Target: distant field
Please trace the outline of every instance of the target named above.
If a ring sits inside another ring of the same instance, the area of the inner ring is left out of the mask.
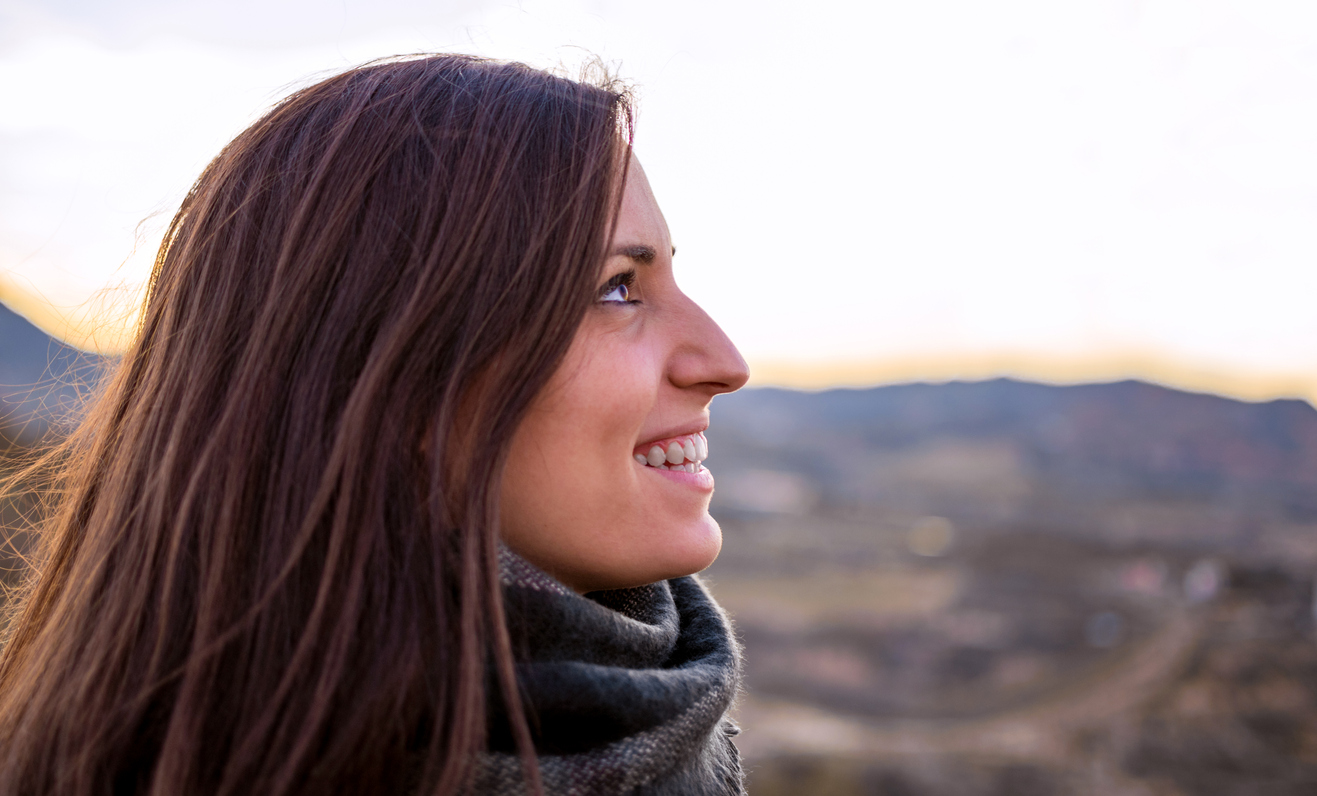
[[[724,553],[706,575],[745,643],[747,690],[739,711],[753,794],[918,794],[954,796],[1053,794],[1309,794],[1317,791],[1317,414],[1302,403],[1245,404],[1132,383],[1066,388],[991,381],[808,394],[764,389],[720,398],[714,403],[710,465],[720,485],[713,506],[725,532]]]

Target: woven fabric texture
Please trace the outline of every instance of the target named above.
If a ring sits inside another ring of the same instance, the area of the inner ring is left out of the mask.
[[[509,629],[518,660],[517,674],[528,713],[546,793],[556,796],[734,796],[745,793],[739,755],[730,738],[740,731],[726,715],[736,695],[740,678],[740,654],[727,617],[695,576],[674,579],[638,588],[578,595],[506,548],[499,554]],[[505,711],[497,696],[490,705],[491,748],[478,759],[471,793],[517,796],[527,791]]]

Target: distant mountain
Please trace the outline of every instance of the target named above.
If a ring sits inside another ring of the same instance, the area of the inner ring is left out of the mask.
[[[727,433],[755,447],[774,448],[782,443],[763,432],[790,437],[793,459],[801,446],[839,452],[838,446],[901,450],[940,437],[974,440],[1009,438],[1018,442],[1041,465],[1086,465],[1121,469],[1149,479],[1200,480],[1206,485],[1235,481],[1280,481],[1317,489],[1317,409],[1301,400],[1248,403],[1210,395],[1183,392],[1136,381],[1061,387],[1001,379],[971,383],[917,384],[809,393],[778,389],[749,390],[716,399],[717,433]]]
[[[1156,533],[1238,536],[1252,526],[1317,520],[1317,409],[1297,399],[1249,403],[1208,395],[1187,393],[1135,381],[1077,386],[1051,386],[1000,379],[975,383],[917,384],[809,393],[778,389],[754,389],[716,398],[712,410],[710,466],[720,483],[714,510],[804,513],[833,506],[850,510],[951,517],[964,526],[1040,526],[1109,535],[1117,525],[1155,527]],[[1163,514],[1186,502],[1212,506],[1208,519],[1195,515],[1193,530],[1167,518],[1139,520],[1137,514],[1155,503]]]
[[[103,359],[66,345],[51,337],[0,303],[0,439],[28,443],[45,433],[51,423],[69,418],[76,410],[79,395],[92,385],[103,363]]]

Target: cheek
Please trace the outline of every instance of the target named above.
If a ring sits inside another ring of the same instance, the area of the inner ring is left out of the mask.
[[[570,429],[574,444],[602,464],[601,456],[622,451],[629,457],[636,437],[655,408],[662,373],[657,358],[638,340],[603,339],[579,348],[560,371],[562,377],[547,396],[545,407],[562,427]]]
[[[534,404],[514,436],[504,480],[502,502],[504,539],[528,559],[557,573],[568,560],[551,567],[548,558],[585,560],[618,542],[617,529],[633,523],[646,502],[637,492],[635,468],[630,456],[638,434],[654,407],[660,375],[653,367],[653,359],[636,346],[622,350],[605,342],[590,346],[574,346],[566,361]]]
[[[581,465],[600,466],[609,463],[620,450],[629,456],[637,436],[654,408],[660,375],[651,357],[642,349],[599,344],[568,360],[545,392],[543,400],[537,402],[528,421],[540,430],[534,434],[543,441],[570,448]]]
[[[554,417],[549,421],[560,429],[560,445],[571,448],[570,469],[558,485],[564,492],[554,500],[578,519],[578,523],[598,525],[600,521],[616,521],[634,502],[634,495],[627,494],[634,486],[635,475],[631,455],[638,436],[654,408],[658,375],[652,371],[643,352],[619,352],[602,347],[591,352],[545,408]]]
[[[708,499],[688,493],[637,467],[631,456],[640,434],[664,412],[662,361],[636,340],[596,339],[595,345],[577,346],[528,414],[513,440],[502,496],[503,538],[515,551],[580,591],[634,585],[693,572],[706,567],[719,550],[721,534],[707,513]]]

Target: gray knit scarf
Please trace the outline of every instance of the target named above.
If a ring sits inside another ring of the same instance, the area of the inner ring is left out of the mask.
[[[578,595],[504,547],[500,555],[507,618],[545,791],[552,796],[734,796],[745,793],[738,752],[729,738],[740,731],[725,715],[738,689],[739,652],[726,617],[696,577],[684,577],[632,589]],[[490,750],[478,759],[472,793],[514,796],[526,793],[521,764],[501,702],[496,696],[490,714]]]

